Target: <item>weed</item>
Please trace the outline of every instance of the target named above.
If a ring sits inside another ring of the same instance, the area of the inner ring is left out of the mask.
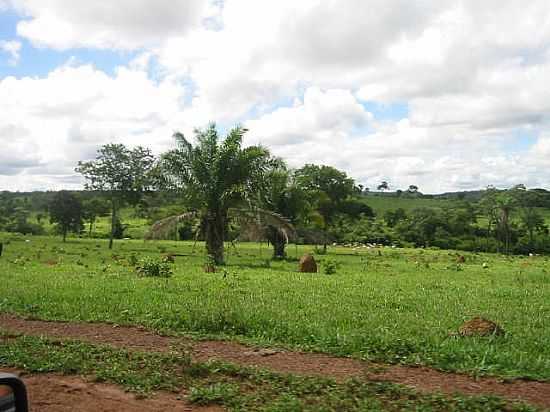
[[[199,405],[206,405],[214,403],[219,404],[229,403],[233,399],[239,394],[239,388],[237,385],[228,383],[216,383],[214,384],[202,387],[193,387],[189,396],[190,401]]]
[[[172,276],[173,272],[169,264],[161,259],[157,259],[150,257],[145,257],[140,260],[136,266],[136,271],[140,276],[153,277],[168,277]]]

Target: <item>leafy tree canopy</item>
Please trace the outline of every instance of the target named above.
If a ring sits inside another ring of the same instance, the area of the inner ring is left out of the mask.
[[[69,231],[79,232],[82,226],[82,202],[73,193],[63,190],[56,193],[52,201],[49,206],[50,219],[51,223],[56,223],[63,237],[64,242]]]

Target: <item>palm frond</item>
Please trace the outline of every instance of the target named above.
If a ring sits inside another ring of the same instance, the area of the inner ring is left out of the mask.
[[[154,223],[147,233],[145,235],[145,240],[152,240],[165,239],[169,237],[173,233],[176,228],[179,222],[192,220],[198,216],[197,212],[187,212],[182,214],[168,217]]]
[[[272,226],[283,233],[287,240],[287,242],[296,238],[296,230],[290,221],[278,213],[258,208],[231,208],[229,210],[230,216],[238,222],[241,226],[246,228],[249,233],[253,233],[256,238],[259,239],[265,238],[265,231],[268,226]]]

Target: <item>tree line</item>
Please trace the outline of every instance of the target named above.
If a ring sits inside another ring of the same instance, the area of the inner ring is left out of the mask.
[[[109,248],[113,246],[114,239],[124,237],[125,226],[119,212],[126,207],[133,207],[136,213],[149,219],[152,227],[146,238],[155,239],[180,237],[204,240],[209,255],[217,265],[224,262],[224,242],[238,239],[267,240],[272,245],[274,258],[284,258],[288,242],[312,243],[322,245],[321,253],[325,252],[329,243],[372,243],[388,245],[442,248],[510,253],[538,253],[550,251],[547,227],[539,210],[550,198],[544,190],[528,190],[521,184],[505,191],[487,187],[477,202],[458,199],[445,208],[391,209],[377,217],[368,205],[368,191],[343,172],[330,166],[310,164],[293,170],[262,146],[243,147],[243,136],[248,131],[240,126],[230,130],[225,138],[220,138],[216,126],[212,124],[202,130],[196,130],[193,144],[181,133],[174,133],[175,148],[156,158],[148,148],[138,147],[131,149],[121,144],[109,144],[100,148],[95,160],[77,163],[76,171],[84,176],[86,192],[61,191],[47,194],[47,201],[37,195],[21,196],[0,195],[0,230],[40,234],[44,232],[41,223],[47,217],[64,239],[70,231],[92,237],[94,224],[99,217],[110,216]],[[417,196],[422,196],[415,184],[406,191]],[[389,190],[389,184],[383,181],[377,188],[383,192]],[[29,222],[30,210],[34,208],[35,222]]]

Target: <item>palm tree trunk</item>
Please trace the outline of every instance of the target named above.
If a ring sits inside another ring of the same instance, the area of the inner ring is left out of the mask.
[[[324,229],[323,243],[323,253],[326,254],[327,252],[328,234],[327,235],[328,227],[328,226],[325,219]]]
[[[208,255],[212,257],[217,265],[224,265],[224,235],[226,219],[224,213],[218,211],[207,217],[206,226],[206,247]]]
[[[486,252],[489,252],[490,250],[490,243],[492,224],[492,218],[490,214],[488,217],[487,231],[486,242]]]
[[[509,213],[508,209],[503,209],[502,212],[502,217],[504,233],[505,249],[505,254],[509,254],[510,235],[509,218]]]
[[[113,249],[113,243],[115,226],[116,218],[116,207],[114,198],[112,198],[111,201],[111,228],[109,240],[109,249]]]
[[[286,246],[286,238],[282,232],[276,228],[272,226],[268,226],[266,230],[266,236],[268,240],[273,246],[273,259],[284,259],[286,256],[285,248]]]

